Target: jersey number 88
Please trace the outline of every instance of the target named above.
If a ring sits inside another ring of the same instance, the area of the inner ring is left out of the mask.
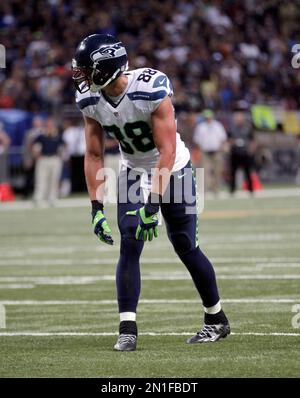
[[[133,154],[136,152],[146,152],[151,150],[155,148],[155,146],[149,125],[143,121],[138,121],[136,122],[129,122],[125,124],[123,129],[120,129],[117,125],[103,126],[103,127],[107,134],[116,138],[119,142],[123,152],[129,154]]]

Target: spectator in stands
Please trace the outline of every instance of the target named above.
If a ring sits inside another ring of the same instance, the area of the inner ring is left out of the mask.
[[[11,141],[7,133],[5,132],[4,127],[2,123],[0,123],[0,184],[5,183],[7,183],[9,179],[8,166],[7,158],[8,156],[8,150]]]
[[[200,152],[201,166],[204,167],[204,179],[205,192],[211,191],[218,195],[219,192],[223,167],[223,154],[227,138],[226,132],[222,124],[214,118],[213,110],[207,109],[203,113],[204,121],[196,126],[194,133],[194,142],[197,146]]]
[[[66,157],[69,161],[69,168],[71,180],[71,192],[82,192],[86,190],[86,185],[84,171],[84,157],[86,145],[85,144],[85,139],[84,128],[81,121],[75,120],[65,120],[65,129],[63,133],[63,139],[66,145]]]
[[[24,152],[23,153],[23,165],[25,176],[25,182],[23,194],[24,198],[28,198],[33,191],[34,183],[35,163],[35,159],[33,155],[32,147],[34,142],[37,137],[43,134],[45,127],[45,123],[44,119],[39,116],[35,116],[32,122],[32,128],[26,132],[23,143]]]
[[[17,108],[32,112],[45,111],[65,119],[64,111],[77,113],[74,104],[74,88],[71,80],[70,63],[76,46],[84,36],[94,33],[110,33],[118,36],[130,51],[129,69],[151,66],[167,74],[175,89],[173,102],[179,120],[182,113],[198,114],[203,108],[212,108],[228,117],[240,102],[248,108],[257,103],[276,107],[276,114],[284,114],[278,110],[300,110],[300,88],[299,69],[291,68],[292,46],[298,42],[300,9],[298,0],[284,1],[271,0],[263,2],[259,0],[210,1],[204,0],[151,0],[147,1],[123,0],[101,0],[101,10],[97,1],[81,0],[31,0],[0,1],[0,19],[1,43],[6,47],[6,69],[0,69],[0,109]],[[192,135],[187,136],[191,128],[185,124],[179,131],[184,134],[187,126],[185,139],[190,143]]]
[[[1,43],[7,48],[7,68],[0,71],[0,107],[14,107],[30,110],[62,110],[61,105],[73,103],[73,90],[69,75],[70,63],[76,44],[85,36],[92,33],[116,33],[130,50],[130,68],[150,65],[167,73],[174,85],[176,95],[174,99],[176,110],[199,109],[212,106],[216,109],[231,110],[235,108],[236,101],[243,100],[251,104],[258,101],[267,103],[274,102],[285,107],[296,109],[300,107],[298,70],[290,67],[290,51],[299,33],[300,8],[297,0],[285,2],[250,0],[241,1],[167,0],[162,1],[102,0],[100,11],[97,3],[80,0],[42,1],[32,1],[14,0],[13,2],[1,1],[0,8]]]
[[[35,178],[34,197],[35,202],[39,206],[44,206],[47,200],[50,205],[54,205],[58,197],[60,180],[62,168],[62,157],[64,146],[64,142],[59,133],[59,131],[54,119],[50,118],[46,122],[46,126],[45,133],[40,135],[34,140],[33,149],[33,153],[36,160]]]
[[[249,192],[253,193],[253,184],[251,175],[254,165],[254,157],[256,146],[252,125],[252,124],[245,116],[243,112],[239,111],[234,114],[232,124],[229,131],[230,155],[230,190],[233,195],[236,189],[236,176],[238,169],[242,169],[244,171]]]

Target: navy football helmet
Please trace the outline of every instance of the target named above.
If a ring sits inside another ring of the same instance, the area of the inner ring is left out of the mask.
[[[122,42],[110,35],[104,34],[92,34],[81,41],[76,50],[75,55],[72,61],[72,76],[77,90],[81,93],[87,92],[89,90],[96,92],[104,88],[118,77],[121,73],[127,69],[128,65],[128,59],[126,50]]]

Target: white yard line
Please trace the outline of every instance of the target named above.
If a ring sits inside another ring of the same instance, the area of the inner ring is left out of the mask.
[[[296,262],[286,263],[285,262],[279,263],[275,262],[271,262],[269,263],[258,263],[254,264],[254,267],[257,268],[296,268],[300,267],[300,262]],[[241,270],[245,270],[245,268],[249,269],[250,271],[251,267],[241,267],[240,265],[239,269]],[[219,269],[222,267],[222,269],[224,268],[225,270],[225,267],[220,266]],[[227,267],[227,269],[230,269],[232,267]]]
[[[0,303],[0,329],[5,329],[6,327],[6,310],[4,305]]]
[[[284,197],[285,198],[287,197],[300,196],[300,188],[276,188],[272,189],[268,189],[256,192],[255,195],[255,199],[266,198],[280,198]],[[239,199],[249,199],[249,193],[244,191],[237,191],[234,198],[228,193],[226,192],[221,192],[219,197],[217,199],[213,197],[214,198],[210,198],[207,200],[214,200],[214,201],[230,199],[230,200]]]
[[[270,249],[274,250],[278,250],[282,251],[284,249],[299,249],[299,243],[295,242],[294,244],[290,244],[266,242],[261,244],[253,242],[250,244],[243,244],[235,242],[223,243],[220,244],[210,243],[202,245],[200,241],[200,245],[206,249],[215,250],[222,250],[222,252],[225,250],[234,251],[238,250],[239,251],[250,251],[252,252],[258,250],[263,250],[265,251]]]
[[[222,262],[218,263],[213,261],[213,263],[217,272],[242,273],[240,272],[256,273],[264,269],[269,268],[279,268],[283,270],[290,268],[300,268],[300,262],[294,262],[288,263],[284,262],[280,263],[275,262],[267,263],[253,263],[248,266],[242,265],[236,265],[240,262],[238,260],[231,265],[226,266],[218,265],[223,263]],[[13,261],[6,263],[0,264],[0,268],[7,266],[11,267],[18,266],[16,267],[25,266],[31,267],[42,266],[67,266],[96,265],[116,265],[117,260],[113,259],[104,259],[76,261],[72,260],[61,261],[56,259],[52,261],[48,261],[40,260],[42,261],[32,262],[27,260],[24,264],[18,263],[17,264]],[[182,264],[180,260],[174,259],[169,259],[164,258],[159,261],[152,261],[147,259],[141,260],[141,264],[153,264],[163,264],[178,265]],[[175,270],[172,274],[176,274]],[[184,266],[182,265],[182,266],[184,270]]]
[[[7,289],[32,289],[36,286],[34,284],[24,283],[7,283],[3,284],[0,284],[0,290]]]
[[[110,275],[92,276],[65,276],[39,277],[32,276],[24,277],[0,277],[0,288],[5,290],[5,283],[16,283],[20,285],[24,284],[28,287],[29,284],[40,285],[83,285],[94,284],[98,282],[115,281],[115,274],[108,274]],[[258,275],[254,274],[232,275],[218,274],[218,280],[300,280],[300,274],[266,274]],[[190,275],[186,272],[171,273],[165,272],[167,273],[151,273],[142,277],[144,281],[166,281],[191,280]]]
[[[270,262],[277,263],[300,262],[300,257],[249,257],[241,257],[238,256],[234,257],[211,257],[211,261],[215,263],[268,263]]]
[[[300,268],[300,263],[258,263],[247,266],[234,264],[230,266],[225,266],[219,265],[215,262],[215,270],[218,272],[228,272],[241,273],[245,272],[256,273],[264,269],[269,268],[279,268],[283,270],[285,270],[289,268]]]
[[[104,305],[117,304],[117,300],[1,300],[0,305],[19,305],[32,306],[55,305]],[[299,298],[291,299],[254,299],[250,298],[240,299],[222,299],[221,301],[222,303],[245,304],[274,303],[288,304],[291,303],[300,303],[300,295]],[[199,299],[140,299],[138,304],[201,304]]]
[[[99,254],[100,257],[104,252],[109,253],[118,253],[120,249],[119,244],[113,246],[105,245],[107,246],[97,244],[97,240],[95,245],[90,245],[83,243],[78,240],[78,244],[73,246],[64,246],[60,247],[56,246],[42,246],[34,247],[30,246],[23,249],[16,249],[11,246],[1,246],[1,257],[24,257],[28,255],[53,254],[65,254],[82,253],[86,253],[95,255]],[[171,248],[170,244],[166,241],[165,243],[154,243],[153,245],[145,246],[144,250],[153,252],[153,250],[160,249],[165,249],[169,250]],[[32,237],[28,244],[32,244]]]
[[[16,254],[14,252],[6,256],[1,253],[0,266],[30,266],[53,265],[77,265],[86,264],[84,265],[116,264],[116,258],[102,258],[98,257],[83,259],[68,259],[64,258],[46,259],[30,259],[22,258],[12,259],[12,257],[20,257],[25,256],[25,252]],[[291,266],[291,264],[295,267],[300,265],[300,257],[289,257],[291,258],[275,257],[271,258],[267,257],[237,257],[211,257],[211,261],[215,264],[253,264],[260,267],[278,267]],[[141,263],[164,264],[180,264],[181,262],[177,257],[166,257],[162,258],[158,257],[141,257]],[[9,257],[9,259],[3,259],[3,257]]]
[[[32,259],[26,259],[27,256],[37,255],[44,256],[50,254],[54,255],[61,254],[59,255],[77,254],[75,253],[83,254],[87,257],[92,254],[94,256],[98,254],[99,258],[104,253],[110,253],[117,257],[119,252],[119,244],[117,244],[113,247],[99,246],[89,246],[78,243],[78,247],[48,247],[30,248],[22,250],[15,250],[10,247],[1,247],[1,256],[0,265],[9,265],[9,262],[15,263],[15,265],[27,265],[26,262],[30,264]],[[299,243],[295,239],[295,243],[278,243],[269,241],[263,243],[253,242],[251,244],[246,242],[231,242],[215,243],[212,241],[203,243],[200,238],[200,247],[206,249],[221,251],[232,251],[266,250],[270,249],[274,250],[293,249],[299,249]],[[163,249],[167,252],[172,252],[171,244],[167,242],[164,244],[150,246],[152,245],[145,246],[144,252],[150,251],[152,253],[159,249]],[[33,261],[38,262],[39,258],[41,264],[43,261],[49,262],[52,260],[48,258],[44,260],[40,257],[33,259]],[[71,259],[63,259],[66,265],[70,264]],[[234,261],[240,258],[237,254]],[[142,259],[142,261],[146,261],[149,259]],[[151,263],[152,259],[150,257],[149,262]],[[179,261],[175,256],[175,261]],[[253,262],[250,258],[248,262]],[[98,258],[98,263],[101,261]]]
[[[296,280],[300,279],[300,274],[290,274],[276,275],[270,274],[268,275],[237,275],[233,276],[229,275],[218,275],[218,279],[227,280],[278,280],[287,280],[291,279],[293,280],[298,279]]]
[[[5,211],[26,210],[30,210],[34,209],[36,211],[40,211],[42,212],[50,208],[38,208],[34,206],[34,202],[30,200],[26,201],[21,201],[2,203],[0,206],[0,211]],[[89,207],[89,201],[87,197],[83,198],[74,198],[62,199],[58,201],[56,207],[61,208]]]
[[[0,337],[28,336],[31,337],[50,337],[55,336],[60,337],[97,337],[116,336],[119,334],[116,332],[27,332],[0,332]],[[236,336],[273,336],[296,337],[300,337],[300,333],[270,332],[269,333],[265,332],[232,332],[231,335]],[[141,336],[191,336],[196,332],[142,332],[138,334]]]
[[[300,188],[279,188],[277,189],[269,189],[265,190],[255,193],[255,199],[271,198],[275,198],[300,197]],[[63,208],[84,207],[89,208],[89,201],[87,197],[81,198],[70,198],[59,200],[56,207]],[[35,208],[32,201],[16,201],[18,202],[6,203],[1,203],[0,207],[0,211],[22,210],[31,209]],[[227,192],[222,192],[217,200],[224,200],[249,199],[249,195],[248,192],[238,191],[233,199]],[[211,201],[216,201],[208,197],[204,200]],[[37,211],[45,211],[45,209],[34,209]],[[251,200],[255,200],[252,197]]]
[[[27,289],[42,285],[50,286],[87,285],[103,282],[108,282],[115,281],[115,275],[104,275],[100,276],[78,276],[56,277],[0,277],[0,290],[11,289]],[[218,275],[218,280],[300,280],[300,274],[266,275],[259,275],[250,274],[246,275]],[[170,275],[166,274],[164,275],[160,274],[156,275],[143,275],[143,281],[177,281],[190,280],[190,275],[179,274]]]

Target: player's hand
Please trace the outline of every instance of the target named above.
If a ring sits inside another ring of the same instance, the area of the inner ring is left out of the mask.
[[[92,224],[94,228],[94,232],[100,240],[101,241],[110,245],[113,245],[113,240],[111,234],[112,232],[104,215],[102,211],[98,210],[94,215],[92,220]]]
[[[147,214],[146,210],[145,212],[145,207],[140,208],[140,209],[132,211],[128,211],[126,214],[130,216],[137,216],[139,219],[139,224],[137,227],[135,235],[135,239],[137,240],[152,241],[153,237],[158,237],[158,212],[151,214]]]

